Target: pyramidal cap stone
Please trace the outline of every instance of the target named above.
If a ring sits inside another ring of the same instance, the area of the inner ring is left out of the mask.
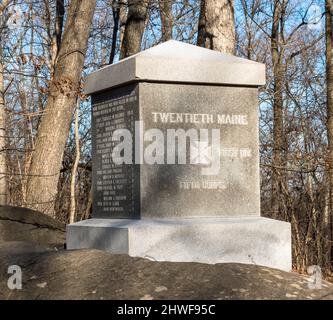
[[[265,84],[265,65],[260,63],[207,49],[173,40],[171,40],[161,44],[122,60],[117,63],[105,67],[92,73],[86,77],[84,90],[86,95],[135,81],[158,81],[167,82],[221,84],[227,85],[248,86],[259,86]]]

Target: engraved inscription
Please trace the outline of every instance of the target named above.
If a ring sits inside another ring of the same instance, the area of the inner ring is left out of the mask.
[[[112,158],[112,151],[119,142],[112,139],[114,130],[127,128],[134,135],[135,114],[137,99],[137,93],[134,87],[115,90],[112,94],[108,93],[96,95],[93,99],[92,115],[93,131],[93,159],[94,208],[94,215],[116,218],[135,218],[138,214],[135,201],[136,188],[135,169],[134,165],[124,164],[116,164]]]

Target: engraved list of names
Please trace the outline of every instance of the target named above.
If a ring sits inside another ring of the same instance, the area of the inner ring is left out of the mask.
[[[113,89],[112,92],[106,92],[97,94],[92,97],[92,114],[93,180],[93,193],[94,201],[93,212],[95,217],[116,218],[139,218],[139,204],[136,195],[139,191],[139,179],[135,177],[140,173],[136,165],[120,164],[115,164],[112,160],[112,151],[114,147],[119,142],[111,140],[114,130],[125,128],[131,131],[133,137],[134,136],[135,122],[138,118],[138,93],[135,85],[129,85],[129,86]]]

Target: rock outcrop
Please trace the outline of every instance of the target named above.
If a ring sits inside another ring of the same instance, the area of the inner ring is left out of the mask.
[[[157,262],[125,255],[114,255],[106,252],[95,250],[80,250],[72,251],[47,249],[31,244],[23,242],[5,242],[0,245],[0,299],[144,299],[243,299],[333,299],[333,285],[323,281],[322,289],[312,290],[308,288],[308,277],[259,266],[240,264],[220,264],[212,265],[196,263],[183,263]],[[7,286],[8,272],[8,266],[13,264],[21,266],[23,277],[23,283],[22,290],[9,290]]]
[[[53,245],[62,246],[65,241],[65,225],[40,212],[32,210],[26,208],[6,206],[0,206],[0,242],[7,241],[31,241],[43,246]]]

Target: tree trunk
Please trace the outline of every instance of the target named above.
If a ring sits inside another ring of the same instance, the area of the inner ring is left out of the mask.
[[[80,157],[80,150],[79,129],[79,116],[80,100],[81,99],[77,98],[77,101],[75,113],[75,138],[76,150],[76,154],[74,162],[71,173],[70,192],[70,208],[69,223],[71,224],[75,222],[76,214],[76,202],[75,189],[76,175],[79,163]]]
[[[164,42],[172,39],[172,33],[173,21],[172,10],[173,0],[159,0],[159,9],[162,27],[162,42]]]
[[[119,6],[119,45],[120,50],[121,50],[123,41],[125,28],[126,24],[127,16],[127,0],[122,0],[124,1],[120,1]]]
[[[327,232],[327,240],[333,240],[333,229],[332,231],[333,223],[333,159],[333,30],[332,32],[333,24],[333,20],[332,16],[333,12],[333,0],[326,0],[325,4],[326,20],[326,74],[327,96],[327,126],[328,138],[329,160],[329,173],[330,207],[329,223],[331,227]],[[331,250],[328,250],[329,253],[332,249],[332,243],[331,246]]]
[[[284,78],[284,68],[282,60],[282,54],[279,49],[280,33],[280,22],[282,10],[280,2],[276,0],[274,10],[271,37],[271,50],[273,69],[274,88],[273,89],[273,137],[272,182],[272,192],[271,199],[272,203],[271,207],[272,211],[272,217],[277,218],[280,210],[279,201],[282,190],[282,177],[283,173],[282,168],[283,134],[283,100]]]
[[[85,55],[89,33],[96,2],[95,0],[72,0],[69,9],[62,40],[60,50],[58,55],[54,77],[50,83],[49,88],[49,94],[45,110],[40,123],[31,162],[27,186],[27,205],[32,208],[43,212],[51,216],[54,216],[54,203],[56,198],[58,181],[61,167],[64,149],[67,141],[73,114],[74,103],[79,90],[79,86]]]
[[[128,0],[128,11],[123,40],[122,42],[120,58],[121,59],[128,57],[136,53],[140,52],[141,48],[141,42],[145,27],[145,25],[149,4],[148,0],[143,1],[135,0]]]
[[[5,99],[5,95],[4,76],[3,78],[4,71],[2,51],[2,37],[1,32],[2,32],[1,28],[6,26],[4,25],[0,25],[0,205],[7,205],[7,175],[6,152],[6,131],[5,127],[6,121]],[[1,18],[3,17],[3,13],[6,8],[10,4],[10,0],[4,0],[0,6],[0,22],[6,20]]]
[[[113,19],[113,28],[112,39],[111,50],[109,60],[109,64],[112,64],[114,60],[116,49],[117,39],[119,26],[120,12],[120,4],[117,2],[119,1],[113,1],[112,7]]]
[[[60,49],[63,25],[65,11],[64,4],[64,0],[56,0],[56,17],[54,26],[54,30],[51,41],[51,75],[53,75],[56,63],[56,60]]]
[[[2,61],[1,48],[0,49],[0,205],[7,205],[7,183],[6,185],[7,178],[6,174],[7,170],[6,163],[6,134],[5,125],[6,121],[5,100],[5,92],[3,74],[4,69]]]
[[[229,54],[235,54],[235,34],[234,11],[234,0],[201,0],[201,5],[198,28],[198,34],[197,45],[203,47]]]

